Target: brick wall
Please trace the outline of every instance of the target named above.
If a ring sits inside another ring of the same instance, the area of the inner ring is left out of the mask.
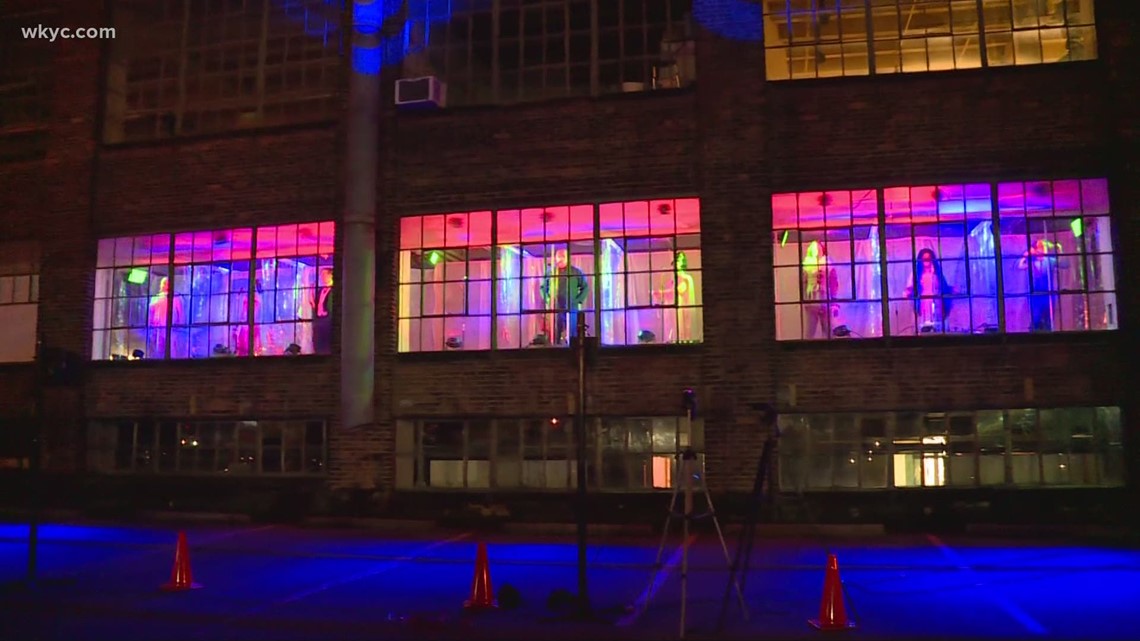
[[[696,194],[701,195],[706,343],[696,348],[603,351],[590,377],[590,412],[631,415],[676,412],[682,387],[696,387],[705,416],[711,482],[720,488],[747,488],[762,439],[747,403],[782,398],[785,411],[985,407],[1120,402],[1140,354],[1111,337],[926,344],[921,349],[858,345],[785,346],[774,343],[769,195],[784,190],[880,186],[930,181],[1110,175],[1125,266],[1140,237],[1132,204],[1138,197],[1136,100],[1110,94],[1111,87],[1137,95],[1135,19],[1112,7],[1101,11],[1113,21],[1101,27],[1102,62],[1004,70],[764,84],[760,46],[699,33],[699,82],[695,91],[560,101],[537,105],[384,116],[378,230],[377,427],[352,431],[337,428],[337,358],[92,366],[85,388],[49,392],[52,462],[60,470],[76,467],[83,416],[321,414],[332,418],[330,480],[334,487],[389,485],[392,421],[399,416],[482,414],[543,415],[567,412],[575,367],[569,351],[397,356],[395,352],[396,233],[398,216],[489,208]],[[51,149],[46,161],[0,166],[0,227],[5,237],[38,237],[46,244],[40,312],[45,343],[88,354],[94,240],[102,236],[339,217],[342,129],[311,127],[97,151],[94,141],[98,87],[97,42],[76,40],[57,43],[59,66]],[[1136,269],[1122,270],[1122,315],[1140,310]],[[4,399],[15,399],[29,368],[7,368]],[[96,14],[69,13],[68,24],[100,24]]]

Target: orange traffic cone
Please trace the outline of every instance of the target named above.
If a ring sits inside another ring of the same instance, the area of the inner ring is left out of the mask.
[[[185,532],[180,531],[178,535],[173,568],[170,581],[161,586],[161,590],[171,592],[197,589],[203,586],[193,582],[187,539]]]
[[[820,630],[837,630],[850,629],[856,627],[855,622],[848,619],[846,611],[844,590],[841,582],[836,554],[829,554],[820,609],[819,618],[809,620],[809,624]]]
[[[464,609],[488,609],[497,607],[494,601],[490,575],[486,544],[480,541],[477,550],[474,579],[473,578],[471,598],[464,603]]]

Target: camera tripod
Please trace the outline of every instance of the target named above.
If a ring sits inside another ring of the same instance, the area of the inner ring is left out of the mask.
[[[688,443],[683,451],[676,453],[676,473],[668,514],[642,611],[648,609],[656,580],[662,569],[662,558],[674,519],[682,519],[682,555],[680,573],[681,596],[679,630],[679,638],[684,639],[686,632],[690,535],[691,523],[699,519],[711,518],[725,559],[726,567],[732,570],[732,561],[704,476],[703,466],[692,446],[692,420],[696,410],[695,392],[687,388],[683,394],[686,416],[685,433],[688,437]],[[696,493],[703,495],[708,511],[702,514],[694,514]],[[746,619],[747,610],[741,588],[734,572],[731,581],[735,582],[737,596]],[[682,512],[677,511],[679,497],[683,502]]]
[[[730,571],[729,581],[725,588],[716,629],[718,634],[723,633],[731,591],[734,586],[738,593],[742,592],[748,573],[755,537],[756,527],[760,518],[761,508],[765,497],[764,490],[768,489],[768,498],[771,498],[771,485],[770,480],[771,460],[779,433],[777,411],[770,405],[761,403],[751,406],[761,413],[760,421],[763,428],[768,431],[758,464],[747,517],[742,529]]]

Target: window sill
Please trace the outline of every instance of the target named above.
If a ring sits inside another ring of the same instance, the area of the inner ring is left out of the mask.
[[[119,369],[138,368],[147,369],[157,367],[172,367],[178,365],[186,365],[192,367],[208,367],[212,364],[227,363],[223,366],[235,366],[240,363],[268,362],[266,363],[291,362],[315,363],[332,359],[335,355],[322,355],[311,354],[307,355],[290,356],[224,357],[196,359],[132,360],[87,360],[87,365],[96,369]]]
[[[428,362],[441,361],[454,362],[464,360],[494,360],[500,358],[534,359],[561,357],[572,358],[575,352],[572,347],[543,347],[489,350],[466,350],[419,352],[401,352],[396,354],[397,360],[409,362]],[[686,354],[695,353],[703,347],[704,343],[687,343],[683,344],[656,344],[599,346],[595,352],[598,357],[605,358],[611,355],[620,356],[639,354],[681,353]]]
[[[793,91],[797,87],[805,87],[851,83],[915,82],[925,78],[933,82],[941,82],[946,78],[952,76],[963,78],[999,78],[1014,74],[1029,75],[1033,74],[1046,75],[1054,75],[1058,73],[1069,73],[1083,76],[1091,72],[1103,76],[1107,69],[1103,59],[1095,59],[1066,62],[1038,63],[1026,65],[1007,65],[958,69],[824,77],[765,80],[766,86],[784,88],[788,91]]]
[[[777,341],[778,348],[789,351],[804,349],[843,349],[835,345],[845,346],[914,348],[929,346],[1001,345],[1080,344],[1113,344],[1122,335],[1119,329],[1113,330],[1078,332],[967,334],[958,335],[936,334],[925,336],[909,336],[832,338],[828,340],[811,340]]]
[[[618,91],[602,93],[595,96],[589,95],[579,95],[513,102],[465,104],[434,109],[402,109],[391,107],[391,113],[400,120],[412,121],[446,117],[450,115],[466,115],[494,111],[536,109],[547,109],[579,103],[601,103],[623,101],[648,100],[694,94],[697,86],[695,81],[689,85],[681,88],[653,89],[626,92]]]

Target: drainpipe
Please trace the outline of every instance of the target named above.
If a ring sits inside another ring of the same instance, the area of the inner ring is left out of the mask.
[[[380,25],[382,0],[354,0],[352,8],[351,57],[346,135],[345,182],[345,206],[342,234],[340,290],[341,302],[341,429],[368,428],[374,423],[376,216],[379,134],[380,66]]]

